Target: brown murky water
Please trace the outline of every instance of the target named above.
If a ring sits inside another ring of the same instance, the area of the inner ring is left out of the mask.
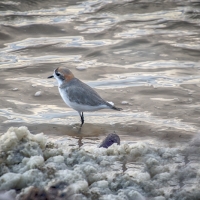
[[[199,61],[200,43],[200,3],[193,1],[127,1],[106,1],[101,0],[87,1],[41,1],[37,0],[31,1],[0,1],[0,120],[0,133],[4,132],[11,126],[27,126],[32,133],[43,132],[51,137],[68,135],[95,138],[102,138],[108,133],[115,131],[121,136],[122,140],[131,141],[145,139],[153,142],[161,140],[173,145],[178,142],[185,142],[199,130],[200,124],[200,65]],[[59,95],[56,85],[56,81],[46,79],[59,66],[67,67],[80,79],[96,89],[104,99],[114,102],[116,106],[124,108],[123,112],[118,112],[107,110],[89,113],[85,113],[85,124],[80,134],[75,127],[81,122],[77,112],[67,107]],[[35,98],[34,94],[41,90],[41,95]],[[121,103],[127,100],[127,104]]]

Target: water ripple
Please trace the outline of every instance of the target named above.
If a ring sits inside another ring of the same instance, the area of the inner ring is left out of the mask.
[[[31,109],[34,114],[28,115],[14,112],[12,109],[0,109],[0,116],[7,118],[3,123],[21,123],[38,124],[47,123],[60,125],[65,124],[72,125],[77,123],[78,117],[77,112],[62,112],[60,109],[50,105],[45,107],[37,105],[37,107]],[[136,123],[137,121],[141,121],[147,123],[153,124],[157,126],[163,127],[169,127],[189,131],[197,131],[195,126],[181,121],[181,119],[164,119],[158,118],[154,116],[147,112],[139,112],[133,113],[129,112],[117,114],[113,114],[105,112],[101,113],[95,113],[91,114],[89,113],[85,114],[85,115],[90,123],[109,123],[108,118],[111,118],[110,123],[113,124],[117,123],[121,123],[122,121],[128,125]],[[99,120],[97,121],[94,119],[98,116]]]

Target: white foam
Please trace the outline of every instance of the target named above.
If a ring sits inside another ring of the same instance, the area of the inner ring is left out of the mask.
[[[12,173],[8,172],[10,173],[7,173],[0,177],[0,190],[7,190],[13,188],[17,189],[18,183],[20,182],[22,175],[20,174]]]
[[[0,192],[0,200],[15,200],[16,194],[15,190],[9,190],[11,191],[4,192]]]
[[[17,128],[10,128],[5,134],[0,137],[0,177],[0,190],[22,189],[17,198],[29,191],[34,184],[36,187],[48,189],[52,185],[61,181],[67,184],[66,188],[62,192],[69,196],[74,198],[87,199],[92,197],[98,199],[126,199],[143,200],[149,197],[155,200],[176,199],[182,199],[186,198],[195,199],[199,194],[199,184],[200,178],[199,161],[198,157],[200,151],[198,134],[190,143],[178,148],[170,148],[161,144],[156,144],[152,145],[144,142],[130,143],[123,142],[121,145],[114,144],[107,149],[103,148],[98,148],[96,144],[89,143],[85,144],[81,147],[70,145],[72,139],[64,141],[56,144],[49,140],[42,134],[32,135],[25,126]]]

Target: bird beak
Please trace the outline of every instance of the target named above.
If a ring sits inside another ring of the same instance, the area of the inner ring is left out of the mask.
[[[46,78],[53,78],[55,76],[52,75],[48,77]]]

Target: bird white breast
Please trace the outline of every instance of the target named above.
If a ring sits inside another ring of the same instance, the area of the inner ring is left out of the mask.
[[[70,107],[79,112],[92,111],[96,111],[102,109],[109,108],[111,108],[106,105],[103,105],[93,106],[80,104],[73,102],[70,101],[66,92],[65,89],[58,87],[59,91],[60,94],[64,102]]]
[[[59,92],[64,102],[70,107],[71,107],[70,104],[72,102],[70,102],[67,94],[64,89],[63,89],[59,87],[58,86]]]

